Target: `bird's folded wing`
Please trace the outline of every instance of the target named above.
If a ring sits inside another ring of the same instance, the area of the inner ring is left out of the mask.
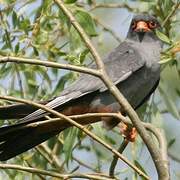
[[[112,52],[104,59],[104,62],[107,73],[113,82],[116,84],[120,83],[124,81],[135,72],[144,66],[145,63],[137,51],[132,47],[130,43],[126,42],[123,42]],[[82,74],[78,80],[76,81],[70,86],[63,91],[60,96],[56,98],[50,102],[46,104],[46,106],[52,109],[53,109],[72,100],[80,97],[95,91],[101,91],[99,92],[105,91],[108,89],[107,88],[104,84],[99,78],[86,74]],[[46,114],[48,114],[43,110],[40,109],[36,111],[21,119],[24,123],[24,121],[29,121],[41,118],[42,117]],[[91,68],[95,67],[95,65],[92,65]]]

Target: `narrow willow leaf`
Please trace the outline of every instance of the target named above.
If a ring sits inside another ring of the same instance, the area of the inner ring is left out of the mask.
[[[161,95],[163,98],[165,104],[169,112],[171,112],[171,113],[176,119],[180,119],[179,113],[175,103],[172,99],[172,98],[168,96],[168,94],[162,89],[164,88],[159,87],[159,92],[160,90]]]
[[[160,39],[164,42],[168,44],[171,44],[171,40],[164,34],[161,32],[157,30],[156,29],[156,34],[158,37]]]
[[[67,4],[75,3],[77,0],[65,0],[64,2]]]
[[[83,64],[84,60],[85,60],[86,56],[89,52],[89,49],[85,49],[81,54],[80,52],[79,59],[80,64]]]
[[[89,13],[88,13],[84,11],[77,10],[75,15],[77,20],[81,25],[88,35],[93,36],[97,36],[96,30],[95,29],[95,25],[93,20]]]
[[[134,160],[134,163],[136,166],[137,167],[143,172],[147,175],[148,175],[145,170],[140,163],[136,160]],[[141,179],[144,180],[145,180],[145,177],[144,179],[142,175]]]
[[[159,64],[164,64],[174,60],[174,59],[170,57],[171,58],[166,58],[161,60],[160,62],[159,60]]]
[[[12,16],[12,21],[14,28],[18,26],[18,19],[17,15],[15,11],[13,11]]]
[[[169,148],[175,143],[176,139],[175,138],[171,139],[168,143],[168,148]]]
[[[6,42],[6,44],[8,48],[12,49],[11,41],[10,34],[6,29],[5,31],[5,37],[4,35]]]
[[[15,46],[15,54],[18,54],[19,50],[19,46],[20,48],[19,43],[19,41]]]
[[[96,124],[92,124],[93,130],[97,136],[104,140],[105,140],[105,136],[106,132],[105,128],[102,128],[102,124],[98,123],[94,123]]]
[[[72,155],[73,147],[75,143],[75,140],[79,131],[78,128],[74,127],[70,129],[66,138],[65,137],[64,145],[63,149],[65,154],[65,160],[68,167],[69,161],[70,159],[71,161]]]
[[[67,82],[72,80],[73,74],[71,71],[70,73],[66,74],[59,79],[58,83],[57,83],[55,88],[52,94],[55,95],[59,95],[59,93],[63,90],[65,85]]]
[[[3,64],[0,69],[0,79],[3,78],[7,77],[11,72],[12,68],[13,67],[9,64]]]

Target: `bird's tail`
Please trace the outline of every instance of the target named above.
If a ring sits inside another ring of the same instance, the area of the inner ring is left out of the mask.
[[[56,135],[65,129],[72,126],[72,124],[71,124],[65,120],[61,119],[59,120],[41,120],[22,122],[14,125],[6,126],[0,128],[0,161],[4,161],[16,156],[30,149],[43,142]],[[76,119],[76,122],[83,125],[94,123],[101,120],[101,118],[99,117],[87,117],[89,118],[80,119]]]
[[[0,128],[0,161],[4,161],[16,156],[26,151],[43,142],[54,136],[60,132],[67,127],[68,127],[68,123],[67,123],[63,121],[63,123],[59,122],[60,123],[53,123],[51,122],[43,124],[41,120],[40,122],[28,123],[30,122],[24,123],[22,123]]]
[[[26,104],[13,104],[15,105],[0,106],[0,119],[19,119],[24,117],[38,109],[38,108],[32,105]],[[38,102],[41,104],[47,104],[47,101],[40,101],[42,102]]]

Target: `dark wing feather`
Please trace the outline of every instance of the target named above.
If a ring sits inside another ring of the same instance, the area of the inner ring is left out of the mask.
[[[21,120],[25,120],[21,123],[10,126],[0,128],[0,160],[3,161],[11,158],[30,149],[62,131],[66,126],[59,124],[57,129],[57,124],[53,124],[52,122],[47,125],[39,126],[35,123],[28,123],[40,118],[47,113],[41,110],[37,110]],[[132,73],[143,67],[144,63],[141,59],[139,55],[128,43],[123,43],[113,51],[104,61],[107,72],[110,77],[115,84],[122,82],[128,78]],[[86,74],[82,74],[78,80],[69,87],[65,89],[62,93],[60,97],[58,97],[46,104],[48,106],[51,108],[55,108],[67,102],[95,91],[104,91],[108,89],[104,85],[101,80],[95,77]],[[18,107],[21,109],[21,105]]]
[[[47,132],[47,129],[44,133],[40,131],[37,131],[36,128],[32,127],[30,127],[20,124],[16,125],[10,126],[9,127],[5,127],[1,128],[0,135],[0,160],[3,161],[7,160],[30,149],[39,144],[45,141],[54,136],[60,132],[60,130],[57,132],[53,132],[51,131]]]
[[[64,121],[54,122],[51,121],[47,122],[46,120],[46,123],[32,123],[26,122],[12,125],[3,127],[0,128],[0,161],[4,161],[9,159],[28,150],[41,143],[56,135],[69,126],[68,122],[64,123]]]
[[[116,84],[121,82],[125,80],[133,73],[139,69],[144,66],[145,62],[142,59],[137,51],[131,46],[130,42],[123,42],[123,43],[119,45],[116,49],[107,56],[104,60],[105,67],[108,74],[112,81]],[[107,89],[106,87],[100,79],[96,77],[86,74],[82,74],[78,80],[76,81],[70,86],[63,91],[60,96],[56,98],[52,101],[46,104],[49,108],[55,108],[69,101],[80,97],[95,91],[106,91]],[[41,118],[42,117],[46,114],[48,114],[44,111],[42,110],[38,110],[34,112],[23,118],[22,121],[29,121]],[[91,67],[91,68],[95,67],[94,63]]]

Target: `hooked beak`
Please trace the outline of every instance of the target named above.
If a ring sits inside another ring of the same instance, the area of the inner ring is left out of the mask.
[[[151,30],[148,26],[147,22],[143,21],[139,21],[138,23],[137,21],[136,28],[134,30],[135,32],[139,32],[143,33],[151,31]]]

